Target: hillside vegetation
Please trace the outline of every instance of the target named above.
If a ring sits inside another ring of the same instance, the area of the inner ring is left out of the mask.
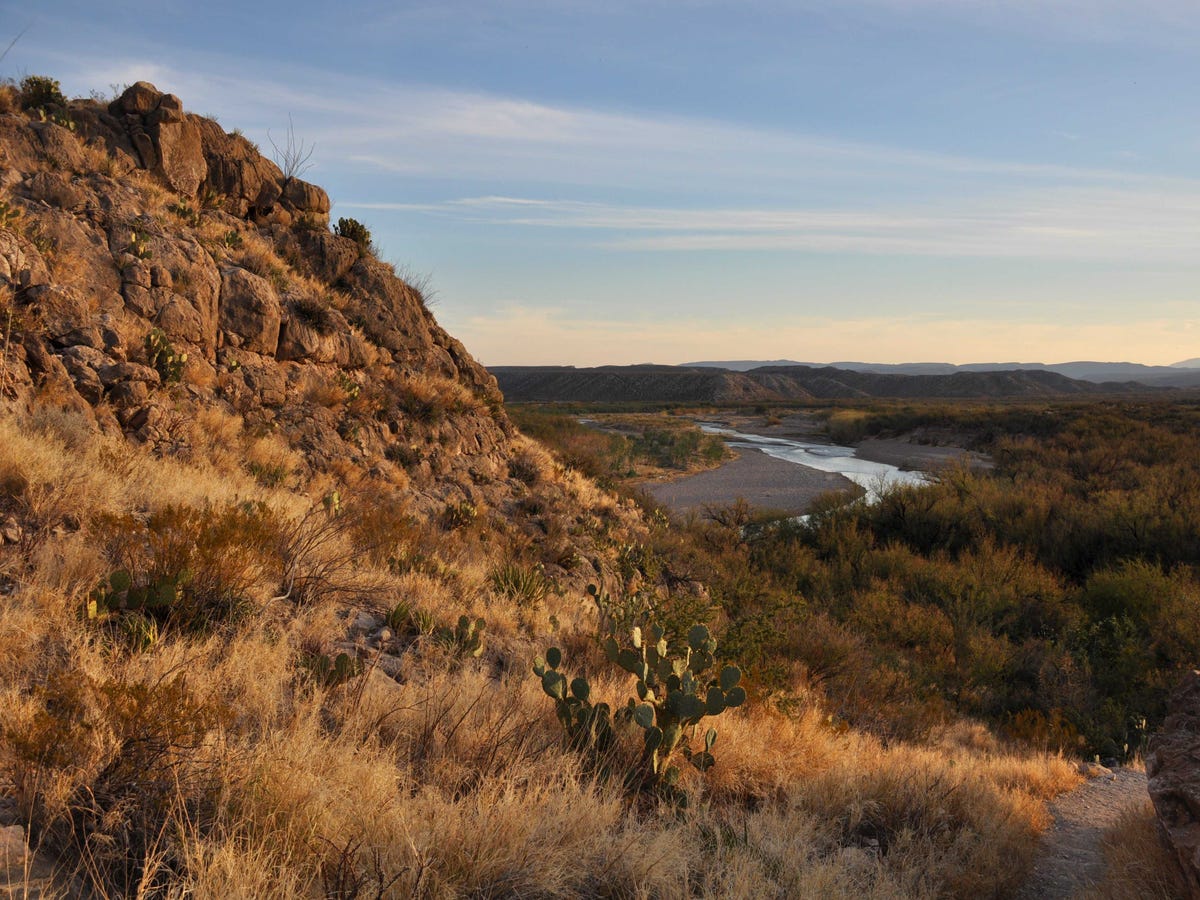
[[[1070,760],[1008,741],[943,705],[930,728],[915,728],[911,706],[897,703],[905,664],[877,670],[879,655],[908,641],[918,665],[968,691],[1005,646],[993,626],[1030,595],[1075,602],[1035,549],[1010,549],[1011,534],[1042,533],[1016,508],[971,549],[963,521],[999,495],[991,482],[942,482],[918,519],[958,537],[943,560],[904,542],[888,511],[830,507],[820,528],[754,541],[730,519],[693,531],[604,490],[512,427],[490,376],[433,320],[418,292],[378,259],[362,223],[328,223],[329,199],[211,120],[186,113],[178,99],[139,82],[110,103],[65,100],[49,78],[0,87],[0,400],[0,823],[25,825],[37,860],[5,859],[8,888],[33,878],[52,895],[171,897],[1002,897],[1020,884],[1047,819],[1044,800],[1079,781]],[[911,637],[887,637],[888,615],[856,621],[877,580],[902,571],[959,598],[1004,566],[1020,575],[961,635],[915,603]],[[1143,497],[1178,504],[1138,541],[1168,535],[1195,510],[1187,494]],[[1184,549],[1152,576],[1184,585]],[[976,558],[977,582],[956,582],[954,563]],[[1064,487],[1103,511],[1082,475]],[[1042,490],[1023,473],[1018,441],[1010,480]],[[1122,544],[1099,563],[1123,578]],[[1152,636],[1160,613],[1130,607]],[[1013,642],[1039,626],[1018,616]]]

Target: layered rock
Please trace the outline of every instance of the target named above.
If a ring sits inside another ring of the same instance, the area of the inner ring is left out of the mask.
[[[1200,671],[1192,671],[1171,697],[1169,713],[1159,733],[1152,739],[1146,761],[1146,768],[1149,779],[1148,790],[1161,826],[1183,869],[1193,897],[1200,898]]]

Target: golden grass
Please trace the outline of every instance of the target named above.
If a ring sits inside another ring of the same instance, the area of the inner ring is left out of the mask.
[[[687,812],[625,797],[619,779],[602,778],[562,745],[560,726],[528,665],[553,642],[570,648],[568,663],[586,666],[596,696],[618,708],[633,692],[629,677],[606,669],[593,641],[596,614],[573,596],[551,597],[534,615],[488,589],[488,574],[506,552],[484,509],[470,526],[450,531],[425,523],[405,525],[407,512],[357,519],[353,503],[395,504],[387,495],[345,495],[345,521],[304,517],[312,496],[261,483],[245,463],[299,465],[274,435],[248,435],[239,417],[210,410],[197,416],[187,458],[158,458],[87,430],[71,416],[41,412],[34,420],[0,419],[0,493],[39,529],[36,541],[0,552],[0,571],[21,586],[0,599],[0,734],[57,734],[56,748],[78,748],[71,760],[30,757],[17,741],[0,741],[0,777],[17,785],[16,798],[68,860],[80,834],[91,835],[85,869],[111,893],[148,891],[153,872],[166,873],[180,893],[200,897],[306,897],[318,893],[367,896],[884,897],[1002,896],[1018,882],[1047,815],[1041,801],[1078,780],[1061,758],[1006,752],[976,727],[966,726],[926,746],[891,743],[833,726],[815,703],[790,716],[758,704],[718,718],[717,766],[705,776],[686,767]],[[263,501],[304,570],[329,575],[302,603],[268,596],[274,585],[255,586],[256,615],[199,635],[168,629],[145,651],[79,615],[88,592],[109,569],[101,517],[248,501]],[[398,681],[386,675],[374,651],[363,650],[364,674],[336,687],[321,686],[307,672],[311,654],[333,654],[344,635],[348,600],[384,612],[401,599],[445,625],[465,611],[487,617],[487,646],[480,660],[460,657],[429,634],[409,638]],[[591,504],[589,516],[616,514],[613,499],[527,443],[522,450],[548,503]],[[618,773],[638,756],[641,730],[623,725],[611,761]],[[136,775],[123,775],[122,760],[137,748],[162,747]],[[387,571],[388,556],[405,550],[427,560],[401,573]],[[67,819],[64,812],[94,807],[104,815]],[[339,524],[301,541],[322,520]],[[197,709],[196,718],[180,720],[178,708]]]
[[[1189,889],[1180,870],[1178,860],[1166,844],[1158,826],[1151,801],[1147,800],[1123,812],[1103,836],[1103,847],[1106,867],[1102,882],[1082,893],[1082,900],[1169,900],[1188,896]]]

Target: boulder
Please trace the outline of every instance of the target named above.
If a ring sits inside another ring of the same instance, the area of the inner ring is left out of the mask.
[[[335,284],[345,277],[358,260],[361,254],[357,244],[351,239],[338,236],[324,229],[300,229],[282,232],[276,239],[280,253],[297,260],[300,266],[314,276],[330,284]]]
[[[43,258],[37,249],[25,236],[6,229],[0,229],[0,279],[19,289],[47,283],[50,279],[49,271]]]
[[[109,106],[109,112],[120,120],[143,167],[158,174],[171,189],[182,195],[195,196],[200,186],[206,180],[208,168],[204,153],[198,117],[187,116],[178,97],[160,92],[149,82],[136,82]]]
[[[345,326],[340,332],[312,321],[296,306],[292,304],[281,328],[277,355],[280,360],[306,360],[322,363],[346,364],[349,356]]]
[[[59,172],[45,171],[32,174],[21,184],[20,192],[31,200],[73,212],[81,210],[88,205],[90,191],[71,182]]]
[[[207,165],[202,148],[199,128],[179,111],[167,110],[155,115],[148,131],[157,152],[157,172],[174,191],[186,196],[195,196],[207,175]]]
[[[275,164],[262,156],[249,140],[238,134],[226,134],[215,121],[202,119],[198,123],[207,170],[204,187],[211,193],[225,197],[225,208],[236,216],[243,217],[269,214],[280,200],[282,193],[283,174]]]
[[[1200,671],[1192,671],[1172,695],[1168,714],[1161,729],[1150,742],[1146,763],[1148,790],[1161,826],[1181,865],[1193,897],[1200,897]]]
[[[164,96],[151,82],[139,81],[127,88],[120,97],[111,104],[109,110],[114,115],[131,115],[143,116],[157,108]]]
[[[306,216],[322,224],[327,223],[331,205],[328,195],[322,188],[293,176],[287,179],[283,186],[281,200],[302,216]]]
[[[274,355],[278,347],[282,317],[282,308],[277,294],[269,281],[244,269],[232,266],[221,269],[222,284],[219,303],[220,315],[220,328],[228,335],[235,335],[241,348],[263,354]]]
[[[52,340],[65,346],[67,342],[60,340],[70,333],[92,325],[92,312],[85,297],[76,288],[57,284],[46,284],[33,287],[26,291],[24,297],[29,312],[34,315],[44,334]]]
[[[177,294],[166,292],[167,296],[155,319],[155,323],[171,340],[180,340],[199,345],[207,345],[207,330],[200,314],[193,304],[189,303],[187,299]]]

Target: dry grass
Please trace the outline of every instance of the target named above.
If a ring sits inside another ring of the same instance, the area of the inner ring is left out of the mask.
[[[0,598],[0,775],[18,786],[16,798],[56,849],[111,893],[152,893],[167,882],[196,897],[416,896],[829,897],[1001,896],[1018,881],[1046,816],[1041,800],[1071,786],[1077,778],[1060,758],[1007,754],[983,732],[967,727],[925,747],[893,744],[832,727],[816,705],[790,717],[760,704],[718,719],[717,765],[706,777],[689,770],[683,782],[693,801],[686,815],[648,801],[630,803],[619,783],[589,770],[583,758],[564,749],[552,706],[527,667],[552,640],[589,668],[595,696],[620,706],[633,691],[627,676],[606,671],[591,643],[595,616],[574,598],[548,597],[536,616],[486,587],[504,549],[484,520],[447,533],[425,527],[387,494],[344,496],[344,518],[305,514],[313,501],[247,473],[246,462],[293,467],[297,461],[274,435],[247,435],[239,417],[209,410],[198,416],[187,459],[157,458],[91,433],[72,417],[42,413],[33,421],[0,418],[0,494],[38,528],[38,540],[5,549],[0,569],[21,588]],[[87,594],[112,565],[106,536],[93,527],[106,516],[144,516],[172,507],[200,509],[247,501],[264,502],[300,575],[315,580],[304,598],[270,599],[270,581],[254,586],[256,616],[203,634],[167,629],[147,649],[79,616]],[[346,603],[386,610],[401,599],[443,625],[470,611],[488,618],[487,647],[480,659],[461,658],[429,634],[410,636],[399,681],[386,676],[371,650],[364,653],[365,674],[339,687],[322,687],[309,674],[305,659],[336,652]],[[614,501],[527,445],[523,453],[539,491],[563,504],[594,500],[600,516]],[[624,727],[612,759],[618,772],[637,756],[641,731]],[[54,752],[41,753],[12,736],[38,734]],[[386,568],[397,555],[412,563],[401,575]]]
[[[20,93],[19,89],[16,85],[9,82],[0,82],[0,114],[13,114],[19,112],[20,108]]]
[[[1179,868],[1179,861],[1167,846],[1158,826],[1152,804],[1146,801],[1125,811],[1105,834],[1103,841],[1106,869],[1101,883],[1082,894],[1084,900],[1168,900],[1188,896],[1189,889]]]

